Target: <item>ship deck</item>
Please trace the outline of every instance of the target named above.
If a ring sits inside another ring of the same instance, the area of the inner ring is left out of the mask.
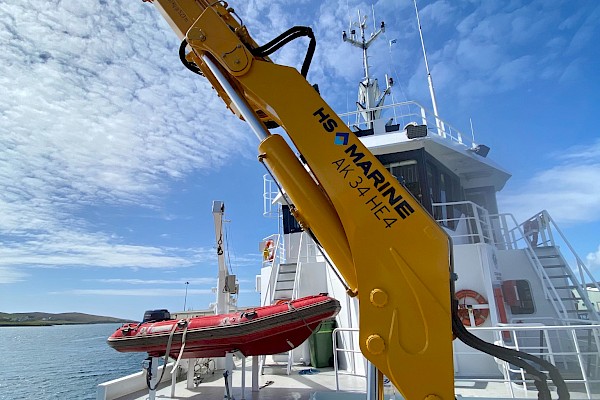
[[[259,388],[257,392],[253,392],[251,386],[251,371],[246,369],[246,387],[242,395],[241,372],[237,365],[232,375],[231,399],[240,400],[268,400],[273,399],[288,400],[309,400],[314,392],[335,392],[336,388],[335,373],[333,368],[325,368],[295,367],[290,375],[286,375],[286,367],[283,365],[265,366],[264,374],[259,376]],[[206,375],[203,381],[193,388],[187,388],[187,381],[185,380],[176,383],[174,397],[171,397],[171,383],[167,375],[164,379],[156,393],[156,399],[220,399],[225,398],[225,386],[222,370],[218,370],[212,375]],[[353,392],[357,395],[361,394],[364,399],[365,383],[365,378],[344,374],[339,375],[340,388],[343,388],[345,397],[336,397],[340,399],[351,399]],[[148,390],[143,390],[118,398],[118,400],[143,400],[148,399]],[[313,373],[303,373],[303,371],[312,371]]]
[[[364,377],[355,376],[344,373],[339,374],[339,381],[340,391],[336,393],[336,381],[334,368],[321,368],[317,369],[295,365],[291,374],[287,376],[285,364],[265,366],[264,374],[259,376],[259,391],[253,392],[251,386],[251,370],[246,370],[246,387],[243,393],[241,387],[241,371],[238,364],[232,375],[231,399],[242,400],[365,400],[366,382]],[[171,395],[172,388],[169,375],[164,376],[162,383],[156,393],[155,399],[226,399],[223,372],[218,370],[213,374],[205,376],[201,383],[189,389],[185,380],[176,383],[174,395]],[[513,398],[507,383],[495,382],[485,382],[479,379],[471,381],[464,379],[456,383],[456,395],[458,399],[495,399],[526,398],[537,399],[537,392],[533,390],[525,391],[520,387],[513,385]],[[117,400],[145,400],[149,398],[147,390],[141,390],[119,398]],[[571,399],[583,399],[588,397],[583,392],[571,392]],[[396,397],[386,397],[386,399],[402,399],[400,395],[396,393]],[[552,398],[558,398],[554,392]]]

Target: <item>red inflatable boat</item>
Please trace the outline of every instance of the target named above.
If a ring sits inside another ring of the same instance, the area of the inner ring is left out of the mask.
[[[317,327],[321,321],[333,318],[341,310],[338,300],[322,295],[306,297],[280,304],[252,309],[236,313],[207,316],[176,320],[125,324],[108,338],[108,345],[120,352],[146,352],[151,356],[163,356],[169,346],[169,355],[174,358],[178,356],[183,345],[183,358],[220,357],[231,351],[239,351],[246,356],[275,354],[290,350],[304,342]]]

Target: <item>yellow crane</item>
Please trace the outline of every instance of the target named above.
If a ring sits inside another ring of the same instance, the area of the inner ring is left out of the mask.
[[[306,79],[316,41],[309,27],[294,27],[261,47],[255,42],[233,9],[224,1],[188,0],[143,0],[155,4],[181,41],[180,58],[186,67],[207,79],[230,110],[249,124],[259,139],[259,160],[265,164],[291,200],[293,215],[326,251],[345,282],[349,296],[358,296],[360,309],[359,337],[361,352],[378,370],[378,385],[381,389],[383,373],[398,388],[406,399],[447,400],[454,398],[452,337],[469,335],[454,315],[456,310],[450,238],[418,202],[383,166],[348,128]],[[273,63],[268,56],[291,40],[307,36],[310,40],[306,57],[300,73],[295,68]],[[296,156],[283,137],[268,130],[278,126],[283,128],[300,156]],[[528,367],[522,356],[512,355],[509,361],[522,368]],[[545,375],[540,373],[538,381],[545,383]],[[550,394],[540,386],[540,393]]]

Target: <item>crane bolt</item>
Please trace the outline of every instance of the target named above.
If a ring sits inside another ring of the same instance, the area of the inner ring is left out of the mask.
[[[370,293],[370,300],[373,305],[377,307],[383,307],[387,304],[388,300],[388,296],[386,292],[380,289],[376,288],[377,289],[373,289]]]
[[[366,343],[367,348],[369,352],[375,355],[382,354],[385,350],[385,343],[383,339],[380,335],[376,334],[372,334],[367,338]]]

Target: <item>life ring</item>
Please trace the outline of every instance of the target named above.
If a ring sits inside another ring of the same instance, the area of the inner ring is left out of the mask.
[[[274,248],[275,248],[274,241],[272,240],[267,240],[264,247],[263,252],[263,257],[264,261],[272,261],[274,258],[275,253]]]
[[[473,290],[465,289],[457,292],[456,297],[459,302],[458,310],[458,314],[464,326],[471,326],[471,322],[469,314],[469,310],[472,311],[474,322],[475,320],[475,326],[479,326],[483,324],[489,315],[489,306],[487,300],[480,294]],[[476,304],[488,306],[488,308],[471,308],[472,304],[467,304],[466,301],[467,298],[473,299],[476,303]]]

